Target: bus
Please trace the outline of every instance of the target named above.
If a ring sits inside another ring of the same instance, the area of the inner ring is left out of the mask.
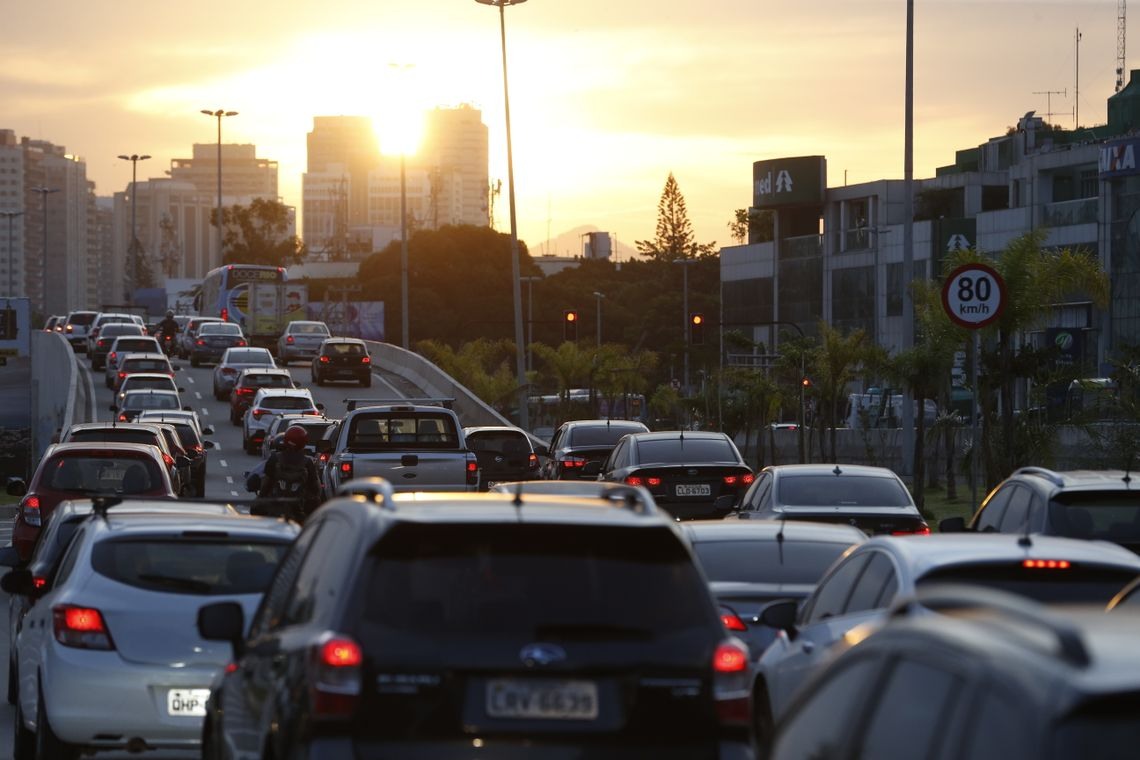
[[[288,283],[284,267],[257,265],[229,264],[211,270],[204,279],[199,294],[195,297],[194,306],[200,316],[216,317],[239,324],[252,345],[273,347],[289,321],[306,319],[307,287],[304,283]]]

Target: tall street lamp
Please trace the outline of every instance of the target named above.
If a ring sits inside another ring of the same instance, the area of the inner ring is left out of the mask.
[[[903,261],[902,278],[906,286],[903,290],[903,319],[902,352],[914,347],[914,311],[910,288],[914,273],[913,244],[913,50],[914,24],[914,0],[907,0],[906,22],[904,118],[904,198]],[[907,387],[903,396],[901,430],[902,455],[901,472],[906,475],[913,474],[913,455],[915,440],[913,390]]]
[[[527,338],[526,365],[528,370],[533,370],[533,365],[532,346],[534,342],[533,335],[533,283],[544,278],[538,276],[526,276],[519,279],[527,284],[528,291],[527,306]]]
[[[683,304],[682,317],[684,346],[683,371],[684,393],[690,395],[689,357],[690,347],[688,293],[688,268],[698,260],[686,257],[675,259],[673,263],[682,265],[683,277]]]
[[[408,239],[407,232],[407,196],[406,173],[406,156],[408,149],[408,145],[400,145],[400,218],[401,240],[401,307],[402,347],[408,351],[410,347],[409,281]],[[413,64],[398,64],[392,63],[388,66],[395,71],[402,73],[407,72]]]
[[[227,111],[222,109],[212,110],[201,109],[201,113],[217,118],[217,247],[218,259],[217,263],[221,263],[223,238],[222,195],[222,122],[223,117],[239,115],[237,111]]]
[[[42,219],[43,223],[42,234],[41,288],[41,304],[45,317],[49,314],[47,306],[47,289],[48,235],[48,220],[46,200],[48,195],[59,192],[59,188],[50,188],[43,186],[31,187],[32,191],[41,195]]]
[[[596,291],[592,293],[596,299],[596,345],[600,348],[602,341],[602,300],[606,297],[603,293]]]
[[[512,281],[518,393],[518,425],[525,430],[529,430],[528,396],[526,375],[520,276],[520,256],[517,232],[516,208],[510,118],[505,27],[505,7],[520,4],[526,0],[475,0],[481,4],[497,6],[500,12],[500,20],[504,97],[506,142],[507,147],[509,212],[510,220],[510,241],[512,260]]]
[[[136,215],[137,197],[137,162],[150,159],[149,155],[133,154],[129,155],[121,154],[118,158],[132,163],[132,181],[130,189],[131,199],[131,241],[128,247],[128,270],[131,274],[130,280],[134,287],[140,287],[132,275],[137,274],[138,262],[129,260],[133,256],[140,255],[139,246],[137,238]]]
[[[14,278],[13,271],[15,259],[13,247],[13,223],[15,218],[24,214],[24,211],[0,211],[0,214],[8,219],[7,252],[8,276],[8,284],[7,293],[8,297],[14,297],[15,293]]]

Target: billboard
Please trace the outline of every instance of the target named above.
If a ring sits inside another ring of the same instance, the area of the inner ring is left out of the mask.
[[[800,205],[823,204],[826,188],[826,159],[822,156],[803,156],[753,162],[753,179],[754,191],[752,207],[766,209]]]

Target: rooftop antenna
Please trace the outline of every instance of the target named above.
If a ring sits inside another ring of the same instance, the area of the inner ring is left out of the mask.
[[[1076,51],[1076,55],[1074,105],[1074,129],[1079,128],[1079,59],[1081,34],[1077,26],[1075,39]]]
[[[1119,92],[1124,87],[1124,81],[1126,65],[1126,0],[1118,0],[1117,37],[1117,59],[1115,92]]]
[[[1055,94],[1063,97],[1067,97],[1067,87],[1065,90],[1057,91],[1035,91],[1031,94],[1040,95],[1046,95],[1047,99],[1047,109],[1044,115],[1046,119],[1049,123],[1052,123],[1052,117],[1056,114],[1051,111],[1051,96]],[[1056,115],[1059,115],[1058,111]]]

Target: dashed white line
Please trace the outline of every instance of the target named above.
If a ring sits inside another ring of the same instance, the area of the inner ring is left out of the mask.
[[[223,459],[219,459],[219,462],[220,466],[224,467],[228,467],[228,465],[227,461]]]
[[[231,490],[230,493],[233,496],[239,496],[239,493],[235,490]]]
[[[209,409],[205,407],[202,407],[200,411],[201,411],[201,414],[205,415],[209,415]]]
[[[187,375],[187,380],[191,383],[195,383],[195,379],[191,376]]]
[[[226,476],[226,481],[227,483],[232,485],[234,482],[234,478],[231,476]]]
[[[196,399],[201,400],[202,396],[201,392],[199,392],[195,391],[194,394],[196,398]]]

